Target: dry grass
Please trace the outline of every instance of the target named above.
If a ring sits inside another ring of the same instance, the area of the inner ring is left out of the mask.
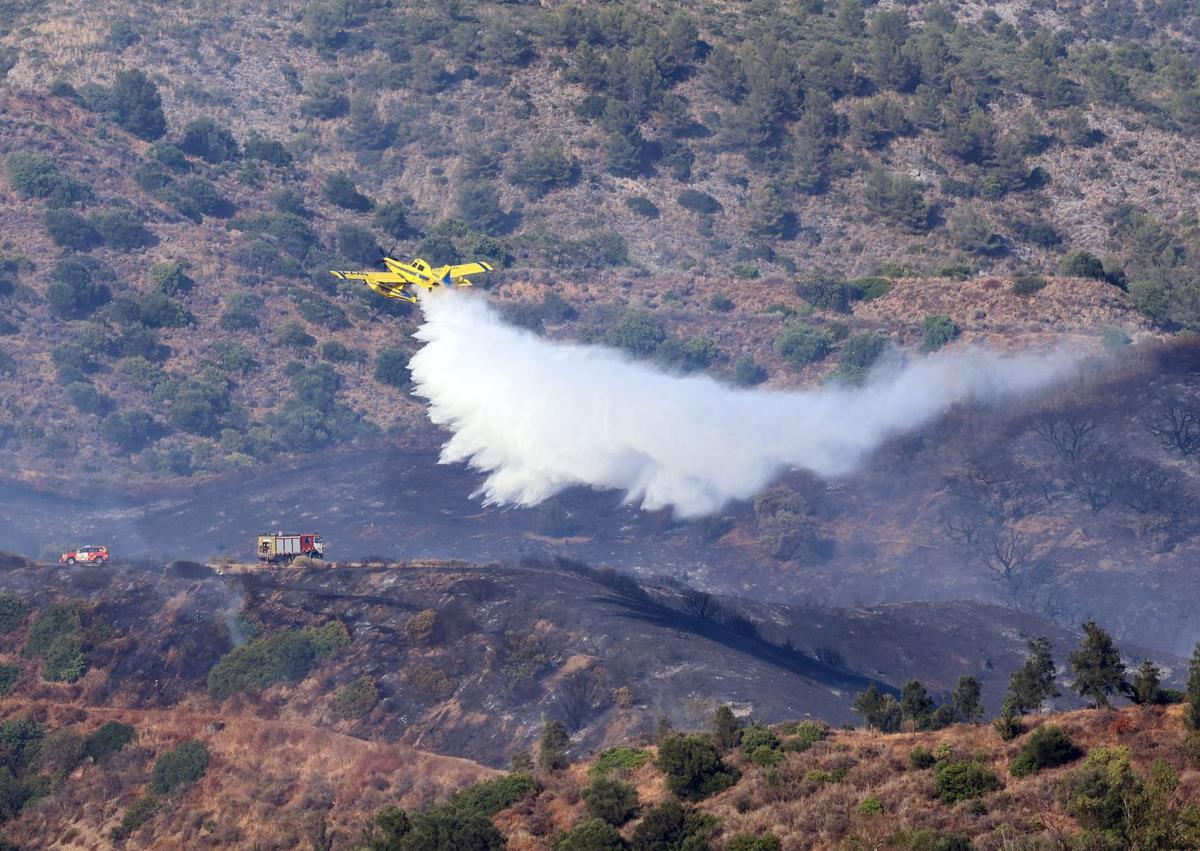
[[[181,793],[126,844],[132,848],[178,849],[249,844],[267,849],[307,846],[318,819],[325,819],[332,835],[355,839],[370,813],[389,802],[417,810],[446,799],[451,793],[498,773],[470,761],[434,755],[404,745],[366,741],[306,724],[190,711],[83,708],[59,703],[9,699],[0,706],[5,717],[31,716],[54,728],[72,723],[84,734],[110,719],[129,723],[137,729],[137,742],[110,764],[84,765],[57,791],[32,810],[6,825],[5,835],[25,847],[107,848],[105,836],[117,823],[126,806],[140,794],[155,756],[187,739],[203,740],[212,754],[209,770],[200,782]]]
[[[1018,780],[1007,769],[1025,739],[1004,744],[989,726],[960,725],[936,732],[886,735],[867,730],[831,731],[829,738],[800,753],[792,753],[772,772],[751,765],[738,754],[729,756],[743,772],[738,784],[699,805],[699,809],[720,819],[715,845],[720,848],[731,836],[770,833],[780,838],[785,851],[840,848],[847,839],[856,838],[873,847],[898,830],[931,829],[941,833],[968,833],[980,848],[1000,848],[1017,834],[1048,841],[1079,828],[1057,802],[1058,781],[1072,766],[1046,770]],[[1162,758],[1181,774],[1176,802],[1200,801],[1200,766],[1186,766],[1179,748],[1183,737],[1180,707],[1142,709],[1134,707],[1118,710],[1085,710],[1028,718],[1028,730],[1045,723],[1058,724],[1084,751],[1099,746],[1129,746],[1135,768],[1144,773],[1152,762]],[[1004,787],[982,798],[982,809],[965,802],[948,806],[936,799],[932,770],[912,771],[907,766],[909,751],[920,745],[931,750],[948,745],[956,759],[980,759],[1000,777]],[[544,832],[547,812],[560,830],[575,824],[583,810],[573,799],[587,765],[552,781],[531,810],[505,812],[499,822],[521,851],[548,851],[553,839]],[[637,785],[642,804],[654,804],[666,798],[660,775],[648,764],[629,779]],[[855,812],[865,797],[878,798],[886,814],[877,818]],[[808,776],[814,770],[830,772],[840,769],[846,772],[841,782],[816,782]]]

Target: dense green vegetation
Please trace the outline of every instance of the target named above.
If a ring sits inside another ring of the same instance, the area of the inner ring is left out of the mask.
[[[10,276],[55,318],[103,336],[91,353],[92,371],[45,391],[85,412],[72,433],[42,426],[13,437],[13,445],[62,457],[96,437],[148,473],[172,475],[228,469],[371,434],[365,407],[314,406],[290,399],[283,371],[292,358],[308,363],[341,331],[379,319],[408,324],[412,309],[333,282],[327,270],[375,263],[380,247],[438,262],[464,255],[584,281],[595,270],[625,266],[634,280],[629,316],[599,323],[613,344],[682,372],[715,368],[745,387],[764,381],[768,365],[719,349],[711,338],[669,330],[655,276],[709,268],[772,286],[816,265],[826,270],[797,290],[807,309],[837,313],[885,292],[896,269],[959,276],[978,271],[1016,274],[1015,290],[1034,299],[1045,274],[1070,274],[1126,291],[1132,304],[1164,329],[1190,329],[1198,323],[1200,262],[1195,222],[1176,192],[1196,170],[1184,154],[1199,118],[1195,10],[1182,3],[1069,4],[1055,10],[1052,30],[1035,3],[975,16],[934,1],[885,8],[852,0],[676,9],[632,1],[522,8],[478,0],[399,13],[388,4],[317,1],[271,29],[288,56],[249,87],[222,84],[242,58],[240,44],[216,44],[228,67],[194,68],[220,27],[176,27],[131,13],[79,63],[49,53],[29,65],[42,90],[94,115],[98,137],[53,140],[25,127],[4,138],[4,174],[31,214],[28,222],[62,252]],[[266,406],[244,370],[226,370],[226,387],[187,399],[172,417],[170,387],[113,385],[126,359],[145,357],[171,377],[196,372],[198,354],[171,332],[193,324],[214,349],[206,358],[220,368],[217,346],[242,345],[277,389]],[[818,364],[850,382],[862,381],[882,341],[851,334],[820,317],[796,316],[777,336],[778,354],[796,369]],[[335,349],[327,360],[344,379],[408,388],[400,354],[362,374]],[[947,345],[959,330],[943,315],[930,315],[921,330],[926,349]],[[216,285],[204,255],[222,256],[220,310],[198,312],[192,303]],[[1056,215],[1055,201],[1097,197],[1083,228]],[[561,322],[532,304],[513,311],[526,328]],[[5,305],[0,327],[28,337],[33,322]],[[33,9],[13,7],[9,29],[33,31]],[[124,158],[121,130],[151,144]],[[130,307],[147,287],[174,301]],[[0,52],[0,68],[17,61],[16,47]],[[274,314],[283,301],[295,306],[298,319]],[[139,53],[152,33],[163,51]]]
[[[251,640],[233,649],[219,660],[208,675],[208,689],[215,698],[222,699],[241,691],[258,691],[278,682],[302,680],[315,663],[334,654],[350,642],[344,625],[335,621],[320,627],[311,626],[290,630],[285,630]]]

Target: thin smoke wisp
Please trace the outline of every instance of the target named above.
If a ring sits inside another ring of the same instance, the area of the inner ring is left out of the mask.
[[[861,387],[827,386],[797,391],[733,389],[705,375],[669,375],[607,347],[551,341],[505,323],[484,297],[443,290],[422,298],[425,322],[414,336],[424,344],[409,362],[417,394],[428,400],[430,419],[452,433],[441,454],[442,463],[464,462],[486,474],[479,491],[488,503],[532,506],[575,484],[623,491],[628,502],[652,510],[669,507],[685,519],[713,513],[732,500],[751,498],[787,469],[799,468],[830,478],[851,472],[888,438],[918,428],[961,401],[992,402],[1033,393],[1073,376],[1081,359],[1068,351],[1007,355],[980,348],[966,348],[883,365]]]

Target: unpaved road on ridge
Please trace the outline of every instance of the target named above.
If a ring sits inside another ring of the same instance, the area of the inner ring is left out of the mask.
[[[117,558],[162,557],[198,560],[222,554],[252,558],[255,535],[268,530],[319,531],[327,541],[329,558],[346,561],[376,554],[390,559],[453,558],[475,561],[513,559],[527,553],[561,552],[580,559],[658,573],[693,573],[746,560],[738,549],[705,545],[695,528],[621,506],[619,494],[575,490],[561,499],[580,524],[579,537],[556,541],[537,534],[537,510],[486,508],[472,494],[483,478],[460,466],[438,466],[435,454],[375,449],[339,453],[239,476],[145,488],[98,483],[66,493],[49,493],[20,483],[0,482],[0,549],[36,555],[49,546],[106,543]]]

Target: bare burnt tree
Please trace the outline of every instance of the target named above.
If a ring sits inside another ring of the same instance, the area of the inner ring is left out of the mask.
[[[1187,457],[1200,451],[1200,400],[1173,396],[1153,409],[1144,423],[1146,430],[1159,440],[1161,446],[1168,451],[1174,450]]]
[[[994,454],[989,457],[968,461],[947,471],[942,477],[942,482],[950,495],[965,503],[974,504],[979,510],[988,514],[1011,518],[1024,516],[1033,511],[1041,500],[1046,499],[1045,483],[1038,478],[1044,476],[1043,465],[1026,464],[1024,459],[1013,460],[1003,455]]]
[[[1042,584],[1052,578],[1041,564],[1034,559],[1032,546],[1019,531],[1003,525],[1002,521],[979,512],[961,511],[944,517],[943,524],[948,536],[962,547],[971,561],[987,571],[989,577],[1001,585],[1005,596],[1019,609],[1034,609]]]
[[[1114,502],[1120,489],[1118,458],[1117,454],[1106,446],[1082,456],[1072,467],[1068,476],[1068,486],[1071,491],[1089,506],[1093,514],[1097,514]]]
[[[1093,442],[1093,434],[1099,425],[1095,417],[1088,409],[1081,406],[1073,406],[1068,408],[1042,411],[1031,424],[1032,431],[1040,437],[1065,461],[1072,464],[1081,458],[1090,448]]]
[[[602,674],[591,670],[578,670],[564,677],[555,692],[554,700],[567,727],[572,731],[578,730],[594,717],[610,698]]]
[[[689,614],[701,620],[714,621],[721,610],[720,604],[709,594],[696,590],[687,590],[683,596],[683,608]]]
[[[1123,458],[1117,466],[1119,485],[1116,498],[1123,505],[1140,514],[1160,513],[1177,510],[1186,497],[1182,492],[1183,487],[1178,472],[1146,458]]]

